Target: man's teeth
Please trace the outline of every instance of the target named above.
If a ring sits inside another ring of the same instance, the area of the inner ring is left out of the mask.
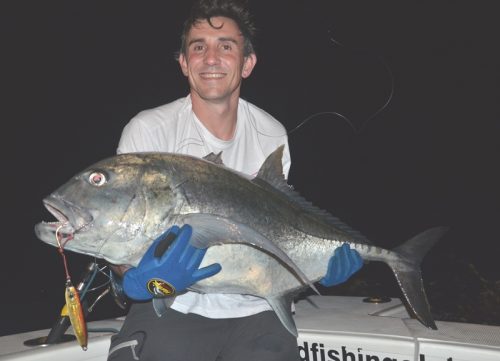
[[[202,72],[201,77],[206,78],[221,78],[225,76],[225,74],[221,73],[203,73]]]

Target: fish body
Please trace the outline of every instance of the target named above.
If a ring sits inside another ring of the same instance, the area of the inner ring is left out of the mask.
[[[381,261],[387,263],[393,271],[409,306],[420,321],[428,327],[436,329],[423,287],[419,263],[426,253],[445,231],[444,227],[433,228],[415,237],[394,250],[383,249],[372,244],[368,239],[328,213],[313,206],[289,187],[283,176],[281,158],[284,147],[280,147],[267,158],[256,177],[252,178],[223,166],[215,155],[203,160],[186,155],[163,153],[144,153],[122,154],[100,161],[72,178],[44,200],[45,207],[57,218],[59,222],[36,224],[35,231],[40,240],[55,246],[55,230],[62,226],[61,233],[68,237],[64,249],[105,259],[111,263],[136,266],[154,239],[172,225],[190,224],[193,228],[192,245],[202,248],[209,247],[201,267],[217,262],[222,266],[223,271],[194,285],[190,288],[195,292],[249,294],[265,298],[291,333],[297,334],[290,307],[294,296],[326,275],[329,260],[336,248],[347,242],[365,261]]]

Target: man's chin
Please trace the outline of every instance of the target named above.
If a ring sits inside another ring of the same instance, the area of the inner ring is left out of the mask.
[[[231,99],[234,93],[231,93],[226,91],[222,91],[211,89],[210,90],[204,91],[200,91],[196,92],[197,97],[207,102],[216,103],[224,103]],[[239,96],[237,94],[236,98]]]

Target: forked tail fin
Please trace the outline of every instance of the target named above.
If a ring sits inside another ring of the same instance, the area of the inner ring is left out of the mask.
[[[392,250],[399,256],[398,260],[388,262],[396,277],[406,301],[418,320],[427,327],[433,329],[437,329],[436,325],[433,318],[424,288],[421,272],[420,264],[425,255],[434,244],[445,234],[448,229],[447,227],[436,227],[425,231],[412,238],[402,245]]]

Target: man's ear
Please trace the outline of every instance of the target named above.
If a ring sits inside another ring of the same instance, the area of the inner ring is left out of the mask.
[[[183,74],[186,76],[188,76],[188,71],[187,60],[183,53],[179,54],[178,60]]]
[[[242,72],[242,78],[246,78],[249,77],[252,71],[256,64],[257,60],[255,53],[253,53],[246,57],[245,56]]]

